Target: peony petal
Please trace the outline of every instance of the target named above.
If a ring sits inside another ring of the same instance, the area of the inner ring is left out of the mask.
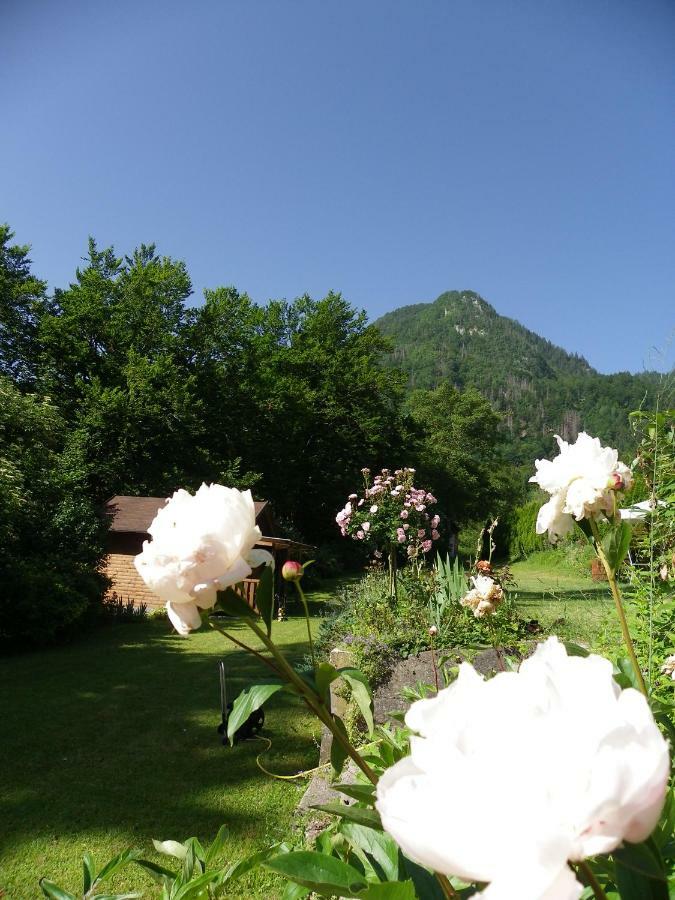
[[[185,636],[191,631],[200,628],[202,623],[199,611],[195,603],[174,603],[170,602],[166,604],[168,616],[172,624],[178,633]]]
[[[273,556],[270,552],[260,548],[253,548],[245,557],[247,563],[254,569],[262,565],[266,565],[273,569],[275,566],[275,561]]]

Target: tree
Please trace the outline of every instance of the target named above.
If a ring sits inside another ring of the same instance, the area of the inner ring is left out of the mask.
[[[37,354],[36,340],[39,318],[45,303],[46,284],[32,275],[30,271],[29,247],[10,244],[14,235],[7,224],[0,224],[0,374],[5,375],[22,384],[29,384],[34,380]]]
[[[410,395],[408,406],[412,419],[418,430],[417,459],[423,480],[431,485],[433,491],[450,520],[462,523],[475,519],[484,518],[497,511],[497,505],[509,501],[510,483],[500,453],[499,417],[485,398],[472,387],[461,392],[446,382],[434,390],[417,390]]]
[[[17,641],[39,643],[50,640],[59,633],[75,625],[101,597],[106,581],[101,572],[106,524],[98,515],[88,496],[75,459],[64,451],[67,427],[56,408],[48,399],[21,392],[6,376],[0,376],[0,585],[0,647]]]

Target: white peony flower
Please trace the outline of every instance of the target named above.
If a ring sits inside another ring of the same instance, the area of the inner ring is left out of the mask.
[[[615,849],[623,841],[640,842],[654,829],[663,805],[669,773],[669,747],[657,728],[645,697],[633,688],[621,691],[612,676],[612,665],[600,656],[570,657],[557,638],[550,638],[515,672],[502,672],[486,682],[469,664],[462,664],[457,681],[433,698],[413,703],[406,716],[406,724],[420,736],[411,737],[411,755],[387,770],[378,783],[376,804],[384,826],[411,859],[438,872],[490,884],[480,896],[494,900],[577,900],[583,889],[566,863]],[[503,828],[495,823],[505,814]]]
[[[213,608],[217,598],[217,592],[241,581],[251,574],[252,568],[264,564],[273,564],[273,557],[267,551],[253,547],[262,536],[255,522],[255,509],[250,490],[244,492],[217,484],[202,484],[194,496],[182,489],[176,492],[158,512],[148,530],[153,540],[144,542],[142,553],[134,559],[137,570],[149,588],[165,601],[170,621],[181,635],[201,626],[200,609]]]
[[[459,601],[461,605],[472,609],[476,618],[481,618],[488,614],[494,613],[498,604],[503,600],[504,595],[503,590],[490,576],[478,575],[471,578],[474,587]]]
[[[573,519],[595,518],[613,514],[615,505],[615,491],[628,489],[632,484],[632,475],[628,467],[618,461],[618,452],[611,448],[602,446],[599,440],[582,431],[573,445],[556,436],[560,451],[559,455],[552,460],[535,460],[536,474],[529,479],[551,495],[551,499],[540,509],[536,526],[537,533],[548,532],[551,540],[555,541],[564,536],[573,528]]]

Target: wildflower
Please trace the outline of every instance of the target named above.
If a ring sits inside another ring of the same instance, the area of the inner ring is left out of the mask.
[[[434,871],[470,881],[489,882],[485,897],[576,900],[583,890],[566,862],[612,851],[624,841],[635,843],[645,840],[657,823],[666,792],[669,773],[669,750],[644,697],[632,687],[622,691],[613,679],[612,664],[598,656],[570,657],[557,638],[550,638],[522,663],[518,673],[502,672],[486,682],[468,663],[462,663],[457,680],[432,698],[415,702],[405,716],[406,725],[416,734],[411,739],[411,754],[385,771],[378,781],[376,806],[384,826],[407,856]],[[485,809],[509,809],[508,828],[486,829]]]
[[[200,609],[209,609],[215,605],[218,591],[240,582],[250,574],[253,567],[263,564],[274,565],[271,553],[253,547],[262,535],[255,523],[255,510],[250,490],[244,492],[217,484],[202,484],[194,496],[184,489],[177,491],[157,513],[148,529],[152,540],[143,542],[143,551],[133,560],[137,570],[149,588],[165,601],[169,619],[177,631],[183,635],[201,626]]]

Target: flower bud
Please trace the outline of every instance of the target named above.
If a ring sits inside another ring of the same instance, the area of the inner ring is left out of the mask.
[[[476,563],[476,568],[477,572],[481,574],[490,575],[492,571],[492,567],[490,562],[486,560],[481,560]]]
[[[623,478],[619,472],[614,472],[610,477],[608,485],[610,489],[617,491],[621,491],[625,488],[625,483]]]
[[[438,630],[436,626],[432,625],[429,629],[429,635],[433,637],[437,635]]]
[[[284,563],[281,571],[282,577],[287,581],[299,581],[302,577],[304,571],[303,567],[298,561],[289,560]]]

